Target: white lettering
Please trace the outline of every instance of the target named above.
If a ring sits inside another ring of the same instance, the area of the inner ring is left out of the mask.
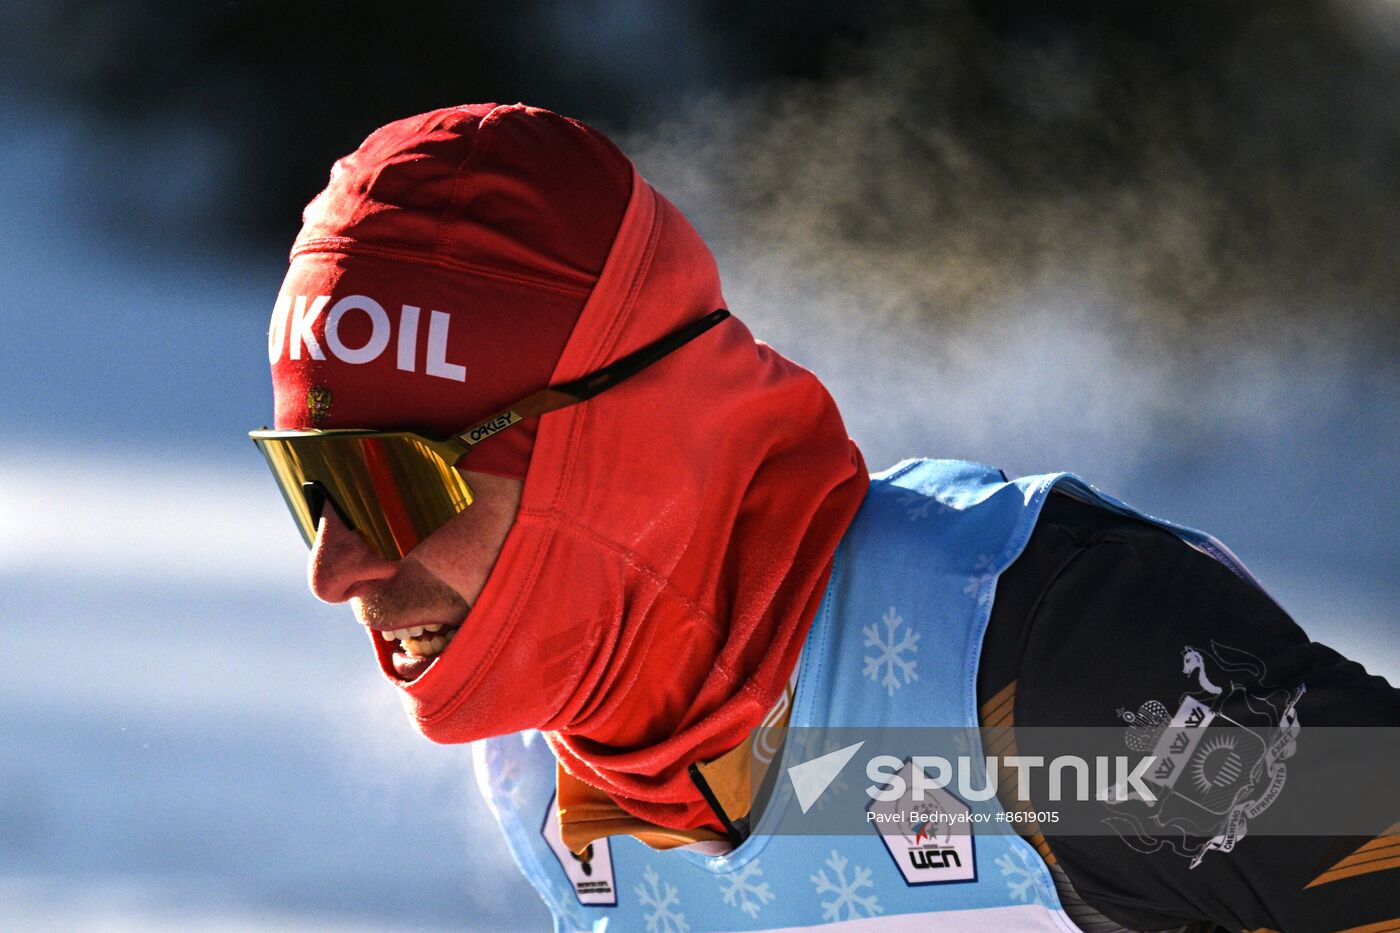
[[[397,368],[402,371],[411,372],[416,371],[416,346],[420,308],[415,306],[403,305],[400,313],[397,349]]]
[[[1157,760],[1157,756],[1147,756],[1122,779],[1129,788],[1136,788],[1137,795],[1142,800],[1149,803],[1154,803],[1157,799],[1154,792],[1142,782],[1142,778],[1145,773]]]
[[[292,296],[283,294],[277,298],[272,314],[268,338],[268,348],[269,364],[276,364],[281,357],[283,344],[285,339],[288,316],[290,312],[292,301]]]
[[[898,800],[905,794],[906,782],[898,772],[903,768],[903,761],[891,755],[877,755],[868,760],[866,769],[868,779],[887,786],[882,790],[875,785],[866,787],[867,794],[875,800],[887,802]]]
[[[390,324],[387,314],[379,303],[364,295],[350,295],[339,300],[330,310],[325,329],[325,338],[328,347],[337,358],[349,364],[365,364],[375,359],[385,350],[390,338]],[[344,315],[355,310],[363,311],[369,316],[372,327],[370,336],[364,346],[357,348],[348,347],[341,339],[338,331]]]
[[[1017,769],[1017,796],[1020,801],[1030,801],[1029,778],[1029,768],[1034,767],[1041,767],[1044,763],[1043,756],[1025,756],[1011,755],[1004,758],[1003,763]]]
[[[979,770],[983,771],[984,786],[978,790],[971,787],[971,776],[970,772],[974,770],[970,758],[964,756],[959,758],[958,791],[963,799],[969,801],[985,801],[991,799],[996,794],[996,783],[993,777],[997,767],[995,757],[986,757],[985,762],[985,767]]]
[[[947,759],[939,756],[913,756],[912,761],[912,800],[923,802],[925,790],[938,790],[948,786],[951,764]],[[934,768],[938,775],[930,780],[927,773],[927,768]]]
[[[324,336],[326,347],[333,357],[350,364],[364,364],[379,358],[394,338],[394,326],[383,306],[373,298],[359,294],[342,297],[330,308],[325,323]],[[268,334],[269,363],[275,364],[280,360],[285,346],[289,360],[308,359],[325,360],[325,352],[313,331],[315,323],[330,303],[331,296],[280,295],[274,307]],[[447,360],[451,314],[434,310],[430,314],[424,361],[426,374],[465,383],[467,367]],[[396,348],[396,364],[399,371],[418,372],[417,348],[421,311],[418,306],[403,304],[399,315]],[[339,334],[345,315],[353,311],[362,311],[369,317],[372,332],[362,347],[348,347]]]
[[[1142,781],[1142,777],[1157,760],[1157,756],[1146,756],[1129,772],[1127,758],[1123,756],[1115,757],[1117,781],[1114,787],[1106,789],[1099,799],[1117,802],[1136,799],[1151,803],[1157,800],[1154,792]]]
[[[1110,785],[1111,779],[1109,760],[1107,756],[1095,756],[1095,800],[1110,800],[1111,790]]]
[[[448,363],[445,358],[447,348],[448,334],[451,318],[448,313],[435,310],[431,312],[426,357],[426,372],[431,375],[464,383],[466,372],[465,367],[459,364]]]
[[[1075,774],[1076,790],[1074,800],[1086,800],[1088,792],[1089,770],[1087,762],[1083,759],[1076,756],[1058,756],[1050,764],[1051,771],[1049,782],[1049,800],[1054,801],[1062,801],[1062,790],[1063,772],[1066,767],[1073,767]]]
[[[317,296],[308,304],[308,296],[296,296],[290,335],[289,359],[297,360],[301,358],[301,349],[304,344],[311,359],[324,360],[324,354],[317,340],[311,332],[311,328],[329,301],[329,296]]]

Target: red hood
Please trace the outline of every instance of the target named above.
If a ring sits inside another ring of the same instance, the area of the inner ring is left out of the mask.
[[[407,710],[424,735],[437,742],[463,742],[530,728],[542,728],[563,766],[639,817],[669,827],[719,826],[685,773],[690,762],[713,758],[738,744],[774,704],[795,664],[829,575],[832,555],[869,486],[865,466],[829,395],[813,375],[757,341],[738,319],[730,319],[598,399],[540,418],[519,514],[483,592],[448,650],[416,681],[399,682],[381,649],[380,662],[402,692]],[[559,358],[551,382],[575,379],[724,304],[714,259],[680,212],[636,175],[631,198],[603,270]]]

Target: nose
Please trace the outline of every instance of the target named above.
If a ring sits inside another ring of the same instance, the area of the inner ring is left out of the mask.
[[[366,586],[392,577],[397,570],[396,562],[385,560],[358,534],[346,527],[334,509],[323,510],[308,562],[308,584],[314,596],[326,603],[342,603],[357,595]]]

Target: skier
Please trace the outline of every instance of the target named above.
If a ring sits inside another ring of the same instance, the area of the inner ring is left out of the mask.
[[[851,929],[1377,929],[1400,920],[1392,876],[1400,857],[1378,825],[1376,838],[1296,838],[1287,846],[1207,831],[1194,850],[1142,832],[1101,836],[975,835],[975,866],[923,857],[912,881],[881,833],[825,839],[754,834],[749,795],[776,749],[752,747],[758,726],[1123,725],[1145,743],[1188,696],[1181,657],[1192,650],[1202,684],[1243,697],[1287,696],[1291,748],[1306,746],[1309,725],[1397,725],[1400,705],[1387,682],[1308,639],[1214,538],[1147,517],[1065,473],[1018,478],[966,461],[907,461],[872,477],[821,382],[755,338],[725,303],[715,262],[698,234],[605,137],[581,123],[526,105],[474,105],[433,111],[386,125],[333,167],[327,188],[308,205],[268,330],[276,428],[253,433],[311,550],[309,584],[320,600],[349,603],[414,725],[433,742],[474,743],[480,781],[519,864],[565,929],[726,930],[798,928],[852,920]]]

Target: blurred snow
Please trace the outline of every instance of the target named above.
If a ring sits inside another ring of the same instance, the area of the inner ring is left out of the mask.
[[[255,912],[234,904],[223,906],[218,902],[229,899],[214,886],[204,886],[200,891],[184,890],[162,878],[134,877],[112,878],[75,891],[70,880],[59,877],[0,878],[0,899],[9,928],[35,932],[83,930],[92,933],[128,933],[168,930],[195,933],[280,933],[313,929],[325,933],[369,933],[385,928],[380,925],[347,922],[336,916],[291,910]],[[394,929],[413,933],[460,928],[451,925],[433,926],[395,923]],[[198,903],[181,904],[197,892]]]
[[[178,451],[166,462],[150,454],[108,459],[100,469],[55,451],[11,450],[0,461],[0,512],[8,517],[0,532],[0,573],[42,572],[48,575],[163,586],[175,581],[213,585],[251,586],[286,583],[307,553],[278,497],[269,495],[270,479],[254,470],[258,458],[240,466],[211,460],[200,461]]]

